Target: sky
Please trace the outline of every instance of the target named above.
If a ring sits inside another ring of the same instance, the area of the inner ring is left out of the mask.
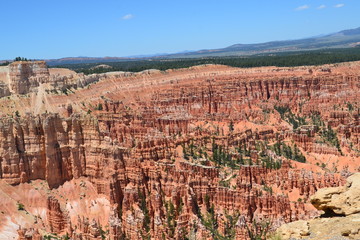
[[[284,40],[304,38],[360,27],[360,0],[354,0],[101,0],[2,0],[0,4],[0,59],[13,59],[18,56],[34,59],[45,59],[82,56],[95,57],[116,56],[116,57],[188,51],[193,50],[221,48],[240,43],[257,43],[276,40]]]

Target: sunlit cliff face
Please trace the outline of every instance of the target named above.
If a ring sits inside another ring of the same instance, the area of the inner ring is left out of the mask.
[[[275,228],[283,223],[312,217],[320,213],[309,203],[309,197],[321,188],[342,185],[349,174],[358,170],[360,143],[359,108],[360,90],[360,62],[331,66],[284,68],[273,67],[242,69],[213,65],[195,67],[188,69],[134,73],[111,73],[88,76],[74,74],[69,78],[69,70],[45,70],[38,65],[29,77],[22,71],[13,74],[8,96],[1,98],[0,141],[0,205],[0,238],[39,239],[43,236],[67,236],[73,239],[129,238],[180,239],[191,236],[211,238],[215,235],[241,239],[248,238],[247,226],[254,220],[267,222]],[[64,80],[69,82],[64,91],[55,88]],[[31,89],[28,95],[15,95],[24,93],[21,89]],[[35,78],[38,85],[30,83]],[[24,88],[22,82],[31,84]]]

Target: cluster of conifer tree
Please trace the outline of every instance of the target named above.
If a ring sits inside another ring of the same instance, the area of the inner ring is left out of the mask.
[[[272,150],[279,156],[284,156],[285,158],[294,160],[300,162],[304,163],[306,162],[306,158],[305,157],[301,152],[295,143],[292,147],[287,145],[283,142],[277,142],[272,146]]]
[[[13,62],[20,61],[31,61],[31,60],[24,57],[16,57],[13,61]],[[0,63],[0,66],[6,66],[10,64],[12,62],[10,61],[6,61],[2,63]]]
[[[294,129],[296,129],[302,125],[307,125],[305,117],[302,117],[293,113],[292,112],[290,108],[286,106],[274,106],[275,110],[277,110],[280,114],[282,119],[286,121],[292,125]]]
[[[24,57],[17,57],[13,60],[16,62],[17,61],[28,61],[30,60]]]
[[[360,60],[360,48],[351,48],[347,49],[334,49],[300,52],[277,53],[275,54],[234,57],[212,57],[177,59],[157,59],[137,60],[114,62],[105,63],[112,68],[104,67],[93,68],[101,63],[87,63],[73,64],[59,65],[55,67],[63,67],[71,69],[77,72],[82,72],[86,74],[101,73],[112,71],[122,71],[137,72],[149,69],[155,69],[162,70],[183,68],[205,64],[220,64],[235,67],[242,67],[246,68],[251,67],[270,66],[287,67],[307,65],[318,65]]]

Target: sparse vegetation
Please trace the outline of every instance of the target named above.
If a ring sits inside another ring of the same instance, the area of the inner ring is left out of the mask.
[[[301,152],[295,143],[292,147],[287,145],[283,142],[277,142],[270,148],[279,156],[284,156],[285,158],[293,160],[304,163],[306,162],[306,158],[305,157]]]
[[[224,232],[222,233],[218,230],[219,225],[218,221],[219,221],[218,217],[215,211],[214,205],[211,205],[211,207],[207,207],[207,212],[206,212],[204,217],[201,217],[201,219],[202,223],[205,227],[210,233],[213,239],[218,240],[230,240],[235,239],[236,235],[236,224],[239,218],[240,214],[240,213],[236,211],[231,215],[226,212],[225,213],[225,218],[223,219],[225,226]]]
[[[353,111],[354,110],[354,106],[349,102],[348,101],[347,106],[349,111]]]
[[[230,121],[229,126],[229,131],[232,132],[234,131],[234,125],[233,121]]]
[[[299,115],[295,115],[288,106],[274,106],[275,110],[277,110],[280,114],[281,118],[286,121],[293,126],[293,129],[296,129],[302,125],[305,125],[306,123],[305,117],[300,117]]]
[[[176,213],[174,204],[170,201],[165,203],[166,213],[166,222],[168,235],[171,239],[172,238],[174,237],[177,224],[176,219]]]
[[[13,60],[16,62],[17,61],[30,61],[26,58],[22,57],[17,57]]]
[[[20,203],[17,203],[17,207],[19,211],[25,211],[25,207],[24,204]]]
[[[340,143],[336,133],[330,126],[329,124],[328,127],[324,127],[320,133],[323,140],[324,141],[329,144],[337,148],[340,153],[342,153],[340,146]]]
[[[319,127],[323,127],[325,125],[323,121],[322,120],[321,115],[319,113],[315,112],[316,113],[312,113],[311,118],[312,124]]]
[[[143,234],[144,237],[148,236],[148,235],[150,231],[150,225],[151,221],[148,208],[147,207],[146,201],[146,197],[144,193],[139,189],[138,191],[138,195],[140,200],[140,208],[142,211],[144,215],[143,224],[143,229],[145,230],[145,234]]]
[[[320,136],[321,140],[320,142],[329,144],[330,145],[336,147],[338,151],[342,154],[341,148],[340,146],[340,142],[337,136],[337,133],[332,129],[330,125],[327,126],[327,128],[325,124],[322,120],[320,114],[316,113],[317,114],[312,114],[311,119],[313,124],[317,126],[321,129],[320,132]],[[349,111],[352,111],[353,109],[353,105],[349,103],[348,102],[348,107]]]
[[[273,190],[271,186],[264,185],[263,187],[264,191],[269,192],[270,196],[271,195],[273,194]]]
[[[220,180],[219,183],[220,186],[228,188],[230,187],[230,180]]]
[[[10,64],[10,62],[8,61],[4,61],[6,62],[0,63],[0,66],[6,66]]]
[[[229,152],[221,146],[213,142],[212,145],[212,152],[213,154],[211,160],[218,166],[222,166],[220,165],[227,166],[228,166],[232,168],[235,168],[235,162],[233,159],[231,154],[229,154]]]
[[[231,215],[226,212],[225,213],[225,224],[224,235],[223,239],[226,240],[230,240],[235,239],[236,235],[236,224],[240,216],[240,213],[237,211],[235,211],[234,214]]]
[[[270,230],[271,224],[271,222],[267,220],[259,221],[258,221],[254,219],[252,222],[252,223],[247,224],[246,227],[248,234],[249,238],[252,240],[260,240],[267,239],[268,234]]]
[[[109,232],[107,229],[107,231],[103,230],[102,226],[100,224],[99,229],[100,235],[102,240],[105,240]]]
[[[100,102],[96,107],[95,109],[100,111],[103,110],[103,106]]]

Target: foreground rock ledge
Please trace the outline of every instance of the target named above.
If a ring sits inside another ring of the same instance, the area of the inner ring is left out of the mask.
[[[360,173],[356,173],[348,178],[345,186],[339,187],[320,189],[311,199],[312,204],[319,210],[323,210],[324,214],[319,218],[314,219],[307,221],[298,221],[283,225],[277,231],[281,238],[282,239],[330,239],[360,239]]]

